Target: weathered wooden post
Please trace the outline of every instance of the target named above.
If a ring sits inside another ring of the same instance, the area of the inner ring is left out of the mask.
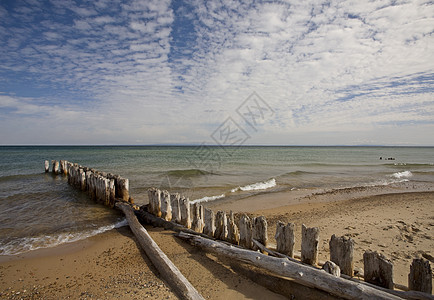
[[[44,169],[45,169],[45,173],[48,173],[49,171],[49,166],[50,164],[48,160],[45,160]]]
[[[79,171],[78,177],[79,175],[79,180],[80,184],[79,185],[81,190],[84,191],[86,190],[86,179],[85,175],[86,175],[83,169],[81,168],[77,171]]]
[[[253,229],[252,232],[252,238],[256,240],[262,244],[266,247],[267,247],[268,239],[267,232],[268,228],[266,219],[264,216],[254,217],[252,224]],[[257,251],[257,248],[254,244],[253,249]]]
[[[302,223],[302,233],[301,256],[301,261],[308,264],[315,266],[317,265],[318,261],[319,234],[319,228],[316,227],[308,228]]]
[[[253,248],[252,237],[252,223],[249,217],[245,214],[243,214],[240,219],[239,223],[240,239],[240,246],[244,247],[248,249],[252,249]]]
[[[276,225],[276,232],[275,237],[277,244],[277,252],[284,254],[290,257],[294,257],[294,250],[295,238],[294,234],[295,228],[295,224],[293,223],[288,223],[286,226],[283,222],[279,221],[278,221]]]
[[[216,217],[215,221],[216,225],[216,229],[214,235],[214,236],[216,239],[225,240],[227,239],[228,232],[227,223],[226,213],[223,211],[219,211],[216,213]]]
[[[170,199],[172,208],[172,221],[173,221],[179,224],[181,223],[181,219],[180,202],[179,204],[180,199],[180,195],[179,193],[175,193],[170,195]]]
[[[191,208],[192,214],[192,224],[191,228],[195,231],[201,233],[203,232],[204,223],[203,222],[203,217],[204,213],[203,212],[203,206],[198,204],[199,203],[194,203]]]
[[[240,238],[238,226],[236,224],[234,219],[234,215],[232,211],[230,211],[230,216],[229,214],[227,222],[228,226],[228,232],[227,241],[238,246]]]
[[[162,213],[161,212],[161,191],[158,189],[154,188],[150,188],[148,191],[149,205],[149,212],[158,217],[161,217]]]
[[[393,263],[389,260],[382,254],[375,252],[371,251],[367,251],[363,254],[364,268],[364,281],[383,287],[390,289],[394,289],[393,274]]]
[[[170,199],[170,195],[168,191],[164,190],[161,193],[161,216],[164,220],[169,221],[173,220],[172,219],[172,212]]]
[[[410,272],[408,276],[408,281],[409,289],[411,290],[423,292],[430,294],[432,293],[432,270],[429,261],[422,258],[417,258],[412,260],[413,261],[410,267]]]
[[[340,277],[341,275],[341,271],[339,266],[333,262],[332,261],[328,261],[323,265],[322,269],[326,271],[326,272],[335,276]]]
[[[353,258],[354,244],[354,240],[348,237],[337,237],[333,234],[329,243],[330,251],[330,260],[335,263],[340,267],[341,273],[352,277],[354,273],[354,263]]]
[[[204,213],[204,230],[203,232],[207,235],[211,237],[214,237],[215,229],[215,218],[214,213],[211,209],[205,208]]]
[[[64,160],[60,160],[59,165],[59,172],[60,174],[64,174],[65,161]]]
[[[190,206],[189,199],[184,197],[185,196],[181,196],[180,201],[181,220],[181,225],[185,226],[187,228],[191,228]]]
[[[121,177],[118,181],[118,185],[117,187],[119,194],[119,196],[122,200],[127,201],[129,200],[129,180]]]
[[[115,205],[115,199],[116,195],[115,186],[115,180],[113,179],[108,179],[109,181],[109,207],[113,208]]]
[[[59,162],[57,160],[53,160],[55,161],[52,161],[52,173],[54,174],[58,174],[59,172]]]

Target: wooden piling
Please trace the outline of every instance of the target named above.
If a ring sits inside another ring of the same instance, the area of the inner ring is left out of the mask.
[[[288,223],[286,226],[283,222],[279,221],[278,221],[276,225],[276,232],[275,237],[277,245],[277,252],[284,254],[290,257],[294,257],[294,250],[295,238],[294,234],[295,228],[295,224],[293,223]]]
[[[204,213],[204,230],[203,232],[207,235],[211,237],[214,237],[215,229],[215,217],[214,213],[211,209],[205,208]]]
[[[45,174],[46,173],[50,172],[49,171],[49,166],[50,164],[48,160],[45,160],[44,165]]]
[[[227,223],[226,213],[223,211],[219,211],[216,213],[216,217],[215,221],[216,225],[216,229],[214,235],[214,236],[216,239],[225,240],[227,239],[228,232]]]
[[[179,224],[181,223],[181,219],[180,202],[179,204],[180,199],[180,195],[179,193],[175,193],[170,195],[170,199],[172,208],[172,221],[173,221]]]
[[[198,203],[194,203],[191,207],[192,217],[192,224],[191,229],[202,234],[204,225],[203,220],[203,206],[199,205]]]
[[[108,205],[109,207],[114,208],[115,204],[115,199],[116,195],[115,190],[115,180],[113,179],[109,179],[109,201]]]
[[[408,284],[410,290],[418,291],[430,294],[432,294],[432,270],[429,261],[422,258],[417,258],[412,260],[413,261],[410,267],[410,272],[408,276]]]
[[[319,228],[316,227],[308,228],[302,223],[302,233],[301,256],[301,261],[308,264],[315,266],[317,265],[318,261],[319,234]]]
[[[239,244],[240,236],[238,227],[235,222],[234,217],[234,215],[232,211],[230,211],[227,222],[228,228],[228,232],[227,241],[233,244],[237,245]]]
[[[267,231],[268,229],[266,218],[264,216],[254,217],[252,224],[252,238],[256,240],[266,247],[267,247],[268,241]],[[257,248],[254,244],[253,249],[257,251]]]
[[[129,201],[129,180],[125,178],[120,177],[120,178],[118,181],[117,189],[119,193],[119,197],[123,200],[125,201]]]
[[[52,163],[52,173],[54,174],[58,174],[59,172],[59,162],[57,160],[53,160]]]
[[[340,277],[341,275],[341,271],[339,266],[333,262],[332,261],[328,261],[323,265],[322,269],[326,271],[326,272],[335,276]]]
[[[248,249],[252,249],[253,248],[252,237],[252,223],[249,217],[245,214],[243,214],[240,219],[239,223],[240,241],[239,245]]]
[[[190,206],[189,199],[183,196],[181,196],[179,203],[180,203],[181,219],[181,225],[185,226],[187,228],[191,228]]]
[[[168,191],[164,190],[161,193],[161,216],[164,220],[169,221],[173,220],[172,219],[172,211],[170,199],[170,195]]]
[[[354,240],[348,237],[337,237],[333,234],[329,243],[330,251],[330,260],[335,263],[340,267],[341,273],[352,277],[354,273],[354,263],[353,259],[354,245]]]
[[[364,280],[369,283],[390,289],[394,289],[393,274],[393,265],[391,261],[387,259],[384,255],[376,252],[371,251],[367,251],[363,254],[364,268]]]
[[[160,190],[155,188],[152,188],[148,190],[149,206],[149,212],[158,217],[161,217],[162,213],[161,212],[161,192]]]

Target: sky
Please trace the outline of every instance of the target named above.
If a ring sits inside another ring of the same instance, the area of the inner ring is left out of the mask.
[[[311,1],[307,0],[269,1],[130,0],[126,1],[108,0],[0,0],[0,145],[42,144],[71,145],[174,144],[273,145],[434,145],[434,3],[430,0],[390,1]]]

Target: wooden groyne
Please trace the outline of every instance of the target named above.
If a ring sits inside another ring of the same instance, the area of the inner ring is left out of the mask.
[[[318,259],[320,236],[319,228],[302,225],[301,252],[295,251],[295,224],[277,221],[274,241],[269,241],[268,225],[265,216],[250,217],[245,214],[221,211],[214,212],[198,203],[190,203],[189,199],[179,194],[153,188],[148,189],[149,204],[139,207],[135,206],[129,192],[129,180],[118,175],[102,172],[67,161],[45,161],[44,166],[45,172],[51,172],[55,175],[67,176],[70,185],[86,193],[97,202],[123,211],[127,218],[129,225],[145,251],[164,278],[182,299],[203,299],[158,247],[138,221],[178,232],[178,237],[207,251],[261,268],[280,276],[287,277],[303,285],[323,290],[333,295],[348,299],[432,299],[432,271],[429,261],[419,257],[413,260],[408,277],[408,287],[395,284],[393,280],[393,263],[383,255],[369,250],[363,254],[363,272],[354,265],[354,240],[348,237],[332,235],[329,243],[330,259],[324,263]],[[276,245],[275,249],[270,248],[272,244]]]

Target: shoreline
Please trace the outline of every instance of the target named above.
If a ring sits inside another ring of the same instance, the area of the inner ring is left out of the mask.
[[[210,206],[213,210],[240,211],[234,208],[244,207],[243,211],[255,215],[265,215],[269,225],[268,234],[273,244],[276,220],[296,223],[296,250],[300,249],[301,224],[320,227],[320,260],[328,260],[328,244],[331,234],[350,236],[355,240],[355,266],[363,267],[361,256],[366,249],[375,250],[381,252],[394,262],[395,282],[407,286],[407,276],[412,258],[419,255],[433,258],[434,240],[434,191],[420,192],[399,188],[393,193],[370,195],[363,191],[354,194],[343,192],[339,195],[328,192],[311,196],[310,202],[299,201],[294,203],[285,198],[285,193],[279,195],[271,193],[238,200],[236,205],[230,202],[219,201]],[[105,299],[119,297],[130,299],[147,296],[154,298],[176,298],[170,290],[160,278],[150,262],[136,244],[134,237],[128,227],[121,227],[84,240],[51,248],[37,250],[7,258],[0,257],[0,298],[6,299],[40,297],[51,299],[68,296],[74,298],[96,297]],[[180,241],[173,236],[170,231],[147,227],[148,231],[161,248],[204,297],[215,299],[235,298],[240,299],[246,298],[257,299],[264,298],[281,299],[280,295],[275,294],[241,275],[237,274],[232,268],[220,260]],[[215,283],[210,287],[209,282]]]

